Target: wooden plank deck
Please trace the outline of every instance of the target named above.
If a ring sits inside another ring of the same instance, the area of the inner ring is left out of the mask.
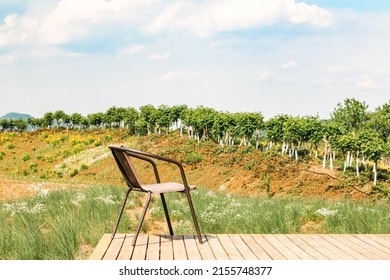
[[[117,234],[115,238],[111,240],[111,234],[105,234],[100,241],[90,257],[89,260],[259,260],[380,260],[390,260],[390,235],[363,235],[359,234],[339,235],[333,234],[329,235],[319,234],[308,235],[298,234],[230,234],[204,235],[204,243],[200,244],[195,235],[179,235],[172,237],[164,235],[139,235],[136,246],[131,246],[132,234]]]

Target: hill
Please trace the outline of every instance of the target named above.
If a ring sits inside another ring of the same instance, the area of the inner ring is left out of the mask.
[[[390,189],[385,180],[380,183],[382,189],[373,189],[369,169],[357,179],[353,176],[353,171],[343,173],[341,167],[334,170],[322,169],[321,160],[307,157],[297,162],[286,156],[281,156],[276,150],[261,151],[254,148],[233,146],[224,148],[210,141],[197,141],[178,134],[158,135],[154,134],[140,137],[130,136],[124,131],[100,129],[87,131],[77,131],[55,130],[17,133],[13,132],[0,133],[0,199],[27,193],[28,182],[43,184],[47,187],[60,188],[72,186],[99,185],[125,185],[107,146],[110,144],[119,143],[138,149],[177,159],[184,163],[189,183],[213,190],[223,189],[229,192],[238,194],[283,197],[307,197],[331,199],[372,199],[384,194]],[[180,174],[170,166],[162,165],[160,171],[164,180],[179,180]],[[142,176],[146,182],[153,178],[149,173],[150,169],[145,167]]]
[[[22,113],[11,112],[6,114],[5,115],[0,117],[0,119],[8,119],[6,120],[15,119],[22,119],[26,120],[31,117],[31,115]]]

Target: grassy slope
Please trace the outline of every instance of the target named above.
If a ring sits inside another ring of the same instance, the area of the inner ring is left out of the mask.
[[[278,156],[276,151],[260,152],[251,148],[227,147],[223,149],[210,141],[198,143],[185,137],[176,134],[168,135],[152,135],[141,137],[128,136],[124,131],[97,130],[93,131],[63,131],[46,131],[31,133],[0,133],[0,176],[21,181],[50,182],[61,184],[80,186],[80,184],[95,185],[123,185],[123,181],[109,152],[107,145],[114,143],[122,143],[128,146],[178,159],[184,162],[190,184],[201,186],[214,190],[218,189],[222,186],[230,192],[235,193],[255,195],[305,197],[340,198],[373,198],[363,193],[372,191],[369,172],[363,173],[359,180],[355,179],[351,170],[350,176],[344,176],[341,171],[322,170],[320,160],[301,160],[298,164],[287,157]],[[178,173],[170,167],[163,165],[160,170],[166,180],[175,180],[180,178]],[[385,182],[381,182],[382,188],[387,190],[389,186]],[[148,169],[145,169],[144,179],[148,181]]]

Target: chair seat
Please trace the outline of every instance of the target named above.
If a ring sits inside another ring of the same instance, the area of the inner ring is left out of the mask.
[[[173,182],[168,182],[164,183],[160,183],[143,185],[142,186],[143,189],[152,193],[157,194],[171,192],[177,192],[184,191],[185,189],[184,185],[179,183]],[[190,189],[192,190],[196,188],[196,186],[190,185]]]

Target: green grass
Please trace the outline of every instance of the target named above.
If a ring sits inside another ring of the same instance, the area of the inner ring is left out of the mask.
[[[83,253],[83,248],[87,247],[94,248],[103,234],[111,232],[125,189],[117,187],[97,187],[78,190],[64,190],[48,192],[38,184],[35,189],[36,195],[32,198],[0,203],[0,259],[68,259],[87,258]],[[335,202],[323,200],[234,196],[222,190],[213,192],[199,187],[192,195],[202,233],[208,234],[233,233],[337,233],[390,234],[390,206],[387,200],[379,201],[375,203],[344,201]],[[176,234],[195,233],[185,196],[178,194],[168,194],[166,198]],[[164,216],[159,197],[154,197],[150,209],[151,218],[145,220],[143,231],[150,231],[155,221],[164,221]],[[136,221],[124,214],[118,232],[135,232]],[[132,209],[142,206],[141,195],[132,193],[126,207]]]
[[[229,195],[223,191],[213,192],[203,189],[199,189],[192,194],[202,232],[209,234],[232,233],[269,233],[273,234],[280,233],[318,233],[381,234],[390,233],[390,205],[387,200],[374,203],[364,202],[342,201],[334,202],[321,199],[268,198],[264,197],[244,197]],[[194,231],[185,197],[175,196],[167,197],[168,206],[172,214],[172,220],[176,221],[176,233],[190,233]],[[152,210],[152,216],[163,219],[162,206],[155,206]]]
[[[101,188],[90,188],[82,190],[65,190],[48,192],[38,186],[36,196],[28,199],[0,203],[0,259],[66,259],[64,260],[83,258],[82,248],[87,246],[94,248],[103,234],[112,230],[124,192],[122,188],[109,187]],[[125,215],[122,219],[119,231],[123,232],[132,230],[129,219]]]

